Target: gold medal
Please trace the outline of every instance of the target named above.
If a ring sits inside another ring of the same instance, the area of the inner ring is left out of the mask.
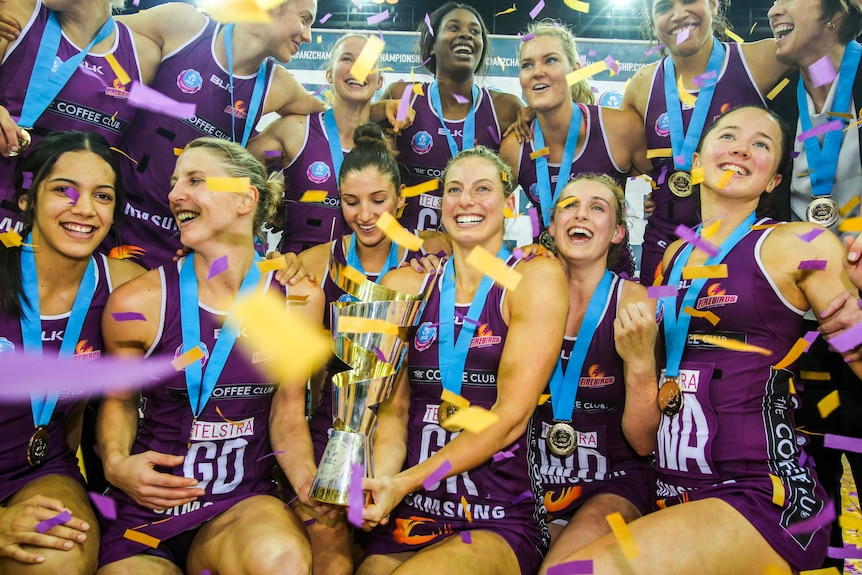
[[[558,253],[557,252],[557,247],[554,239],[551,235],[548,230],[542,230],[539,236],[539,243],[549,251],[554,254]]]
[[[667,181],[670,191],[676,196],[682,198],[690,196],[693,192],[691,180],[691,176],[688,172],[680,171],[676,171],[668,177]]]
[[[836,202],[827,196],[821,196],[813,199],[808,205],[806,209],[806,219],[811,223],[817,224],[828,228],[839,220],[839,208]]]
[[[574,453],[577,446],[575,430],[568,422],[561,421],[557,421],[550,428],[546,437],[546,442],[551,452],[560,457],[566,457]]]
[[[34,431],[28,443],[27,460],[31,467],[36,467],[44,463],[48,453],[49,434],[45,426],[37,426]]]
[[[450,423],[446,422],[454,415],[460,411],[460,407],[447,401],[442,401],[439,407],[437,416],[438,418],[439,425],[444,429],[451,432],[462,431],[461,427],[454,426]]]
[[[658,398],[659,407],[664,414],[671,417],[679,413],[683,403],[683,395],[676,379],[672,377],[666,379],[659,389]]]
[[[9,150],[9,156],[12,157],[17,156],[28,148],[31,143],[31,137],[29,133],[26,129],[22,129],[22,134],[18,140],[18,144],[19,150],[15,151]]]

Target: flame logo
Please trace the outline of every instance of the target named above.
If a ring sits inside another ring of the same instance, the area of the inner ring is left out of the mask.
[[[88,346],[88,340],[80,340],[76,346],[75,350],[75,354],[79,354],[90,353],[94,351],[92,346]]]
[[[594,364],[589,367],[588,373],[590,378],[603,378],[605,375],[599,364]]]
[[[109,251],[108,257],[118,259],[130,259],[139,257],[147,252],[145,249],[140,247],[129,245],[121,245],[113,248]]]
[[[719,282],[717,282],[712,284],[708,287],[707,292],[708,296],[722,296],[726,294],[726,291]]]
[[[444,525],[441,529],[433,519],[425,518],[414,516],[410,516],[408,519],[396,518],[396,527],[393,533],[393,539],[396,543],[408,545],[422,545],[444,535],[448,535],[453,532],[450,525]],[[412,532],[417,529],[426,532],[422,534],[416,534]]]
[[[489,328],[487,323],[485,323],[480,325],[477,329],[477,337],[488,337],[493,336],[493,332]]]
[[[565,509],[581,496],[582,487],[578,486],[568,487],[563,488],[558,497],[555,497],[556,491],[549,490],[545,493],[544,502],[546,510],[549,514],[561,511]]]

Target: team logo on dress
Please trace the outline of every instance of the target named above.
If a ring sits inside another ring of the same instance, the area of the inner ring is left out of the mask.
[[[707,289],[707,296],[698,299],[696,303],[696,309],[701,310],[716,307],[721,307],[725,305],[735,304],[738,299],[738,295],[727,295],[726,290],[719,281],[709,285]]]
[[[602,387],[610,385],[615,382],[615,376],[606,377],[604,372],[599,364],[592,364],[588,369],[588,375],[585,377],[581,377],[579,381],[579,387]]]
[[[608,91],[610,92],[605,92],[601,95],[599,100],[599,104],[604,107],[618,108],[622,105],[623,96],[621,93],[614,91]]]
[[[118,78],[114,78],[112,86],[105,88],[105,94],[113,97],[123,99],[127,99],[129,94],[125,86]]]
[[[80,340],[76,346],[72,360],[78,362],[82,362],[94,360],[100,357],[101,353],[101,350],[94,350],[92,346],[90,346],[88,341],[84,339],[85,340]]]
[[[419,155],[424,155],[431,151],[433,147],[433,137],[426,131],[419,131],[414,136],[411,141],[412,150]]]
[[[198,347],[200,347],[203,352],[203,356],[200,361],[201,367],[205,366],[207,362],[209,357],[209,353],[208,348],[204,342],[199,342]],[[183,343],[176,348],[174,356],[176,359],[188,350],[185,350]],[[181,371],[185,371],[185,367],[183,367]]]
[[[478,348],[487,347],[498,344],[502,341],[501,336],[495,336],[486,323],[480,325],[477,329],[477,335],[471,339],[470,348]]]
[[[417,351],[423,351],[429,348],[436,339],[437,337],[437,327],[430,322],[423,322],[418,328],[414,340],[414,346]]]
[[[319,161],[315,161],[308,167],[306,174],[308,179],[315,184],[321,184],[329,180],[331,176],[331,169],[325,162]]]
[[[224,110],[225,113],[237,117],[235,118],[246,119],[247,117],[247,110],[244,106],[244,100],[237,100],[232,107],[230,104]]]
[[[0,357],[4,356],[13,355],[17,352],[15,352],[16,347],[15,344],[8,339],[4,337],[0,337]]]
[[[399,518],[396,519],[396,527],[392,534],[393,541],[397,543],[408,545],[421,545],[426,544],[440,537],[450,535],[453,531],[451,525],[447,524],[441,526],[433,519],[415,516],[411,516],[407,519]]]
[[[340,302],[344,302],[353,303],[360,302],[362,301],[358,298],[350,294],[345,293],[339,297],[337,301]]]
[[[663,112],[656,121],[655,126],[655,133],[660,137],[667,137],[670,135],[669,118],[667,112]]]
[[[204,83],[199,72],[193,69],[186,69],[181,71],[177,77],[177,87],[183,92],[187,94],[193,94],[199,91]]]

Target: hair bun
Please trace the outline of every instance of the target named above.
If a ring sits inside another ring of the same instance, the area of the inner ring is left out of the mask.
[[[387,137],[382,128],[377,124],[372,122],[368,122],[357,127],[354,132],[353,141],[356,146],[365,145],[380,145],[388,148],[388,144]]]

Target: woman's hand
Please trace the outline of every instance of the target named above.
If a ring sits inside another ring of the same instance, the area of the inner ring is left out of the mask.
[[[653,199],[653,195],[651,192],[645,196],[643,202],[644,218],[648,217],[654,212],[656,205]]]
[[[109,482],[133,498],[135,502],[144,507],[156,510],[163,510],[191,502],[204,495],[205,491],[197,486],[199,480],[156,471],[154,467],[172,468],[183,464],[185,457],[147,451],[139,454],[128,456],[116,456],[105,461],[105,475]]]
[[[654,371],[654,353],[658,330],[655,314],[646,303],[642,302],[630,303],[620,309],[614,322],[614,339],[617,352],[625,363],[635,368],[641,368],[644,364]]]
[[[0,154],[5,157],[9,156],[22,151],[18,141],[25,137],[24,132],[12,118],[6,107],[0,106]]]
[[[445,258],[441,258],[435,254],[426,254],[418,259],[414,257],[409,262],[405,262],[401,267],[407,267],[408,265],[416,271],[420,273],[426,273],[435,274],[440,270],[445,262]]]
[[[5,557],[23,563],[41,563],[45,561],[45,556],[39,554],[38,548],[62,550],[68,551],[77,543],[81,543],[86,540],[86,532],[91,527],[81,519],[74,518],[43,533],[37,532],[37,525],[42,521],[53,518],[66,509],[62,501],[37,495],[8,507],[0,507],[0,557]]]
[[[267,259],[274,259],[283,257],[287,265],[283,268],[276,271],[275,278],[282,286],[291,285],[295,285],[307,277],[312,282],[316,281],[315,275],[305,268],[301,259],[294,253],[290,252],[283,254],[276,252],[271,252],[267,255]]]
[[[534,110],[528,106],[520,108],[518,112],[517,118],[506,130],[503,135],[503,140],[514,131],[518,143],[522,143],[531,140],[533,136],[530,127],[531,122],[535,119],[536,115]]]
[[[402,499],[404,495],[399,488],[395,476],[380,476],[373,478],[364,478],[363,483],[363,491],[369,493],[371,497],[371,503],[364,508],[362,514],[364,530],[368,531],[379,525],[387,525],[389,520],[389,514]]]
[[[21,30],[20,24],[14,19],[0,10],[0,38],[13,42],[20,36]]]

